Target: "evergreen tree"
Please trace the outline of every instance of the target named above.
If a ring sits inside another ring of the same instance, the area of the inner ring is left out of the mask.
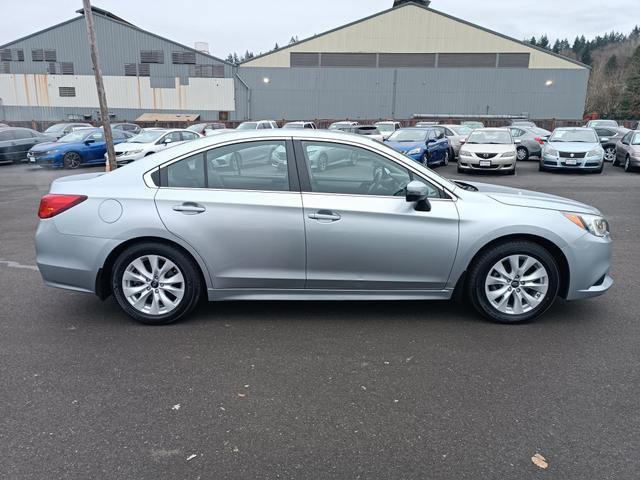
[[[616,55],[615,54],[610,56],[605,65],[604,70],[605,68],[605,73],[610,74],[611,74],[618,70],[619,65],[618,64],[618,60]]]
[[[537,41],[535,36],[532,36],[530,40],[527,42],[530,43],[532,46],[536,46],[537,45]]]
[[[583,51],[580,58],[581,62],[588,65],[592,65],[593,61],[591,51],[592,50],[588,47],[583,50]]]
[[[298,37],[296,36],[292,36],[289,42],[289,45],[293,44],[298,42]]]
[[[635,50],[630,62],[627,78],[625,84],[626,88],[625,95],[625,101],[626,113],[630,116],[637,118],[640,116],[640,46],[635,49]]]
[[[549,40],[546,34],[541,36],[537,44],[539,47],[547,49],[549,48]]]
[[[226,61],[230,63],[234,63],[234,54],[229,54],[226,59]]]
[[[277,42],[276,42],[273,50],[278,50],[280,48]]]
[[[238,64],[239,64],[241,60],[240,59],[238,55],[234,51],[233,58],[233,63]]]
[[[552,50],[555,53],[560,53],[561,49],[561,43],[559,39],[556,39],[556,40],[553,45]]]

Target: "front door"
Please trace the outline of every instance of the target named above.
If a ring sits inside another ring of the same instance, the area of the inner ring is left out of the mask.
[[[297,184],[297,176],[290,173],[290,169],[295,167],[288,159],[292,157],[290,142],[276,138],[257,142],[243,142],[218,147],[187,157],[162,168],[160,178],[161,187],[155,197],[158,211],[167,229],[187,242],[200,254],[209,269],[216,289],[303,289],[305,281],[305,238],[301,196]],[[268,157],[241,167],[238,158],[255,154],[257,149],[263,150],[265,156],[277,151],[287,168],[275,168]]]
[[[334,142],[301,141],[296,148],[301,181],[303,188],[304,217],[307,239],[307,289],[381,290],[439,290],[445,287],[457,252],[459,219],[455,203],[451,200],[443,198],[437,188],[396,161],[367,149]],[[415,204],[405,201],[405,187],[412,180],[421,180],[430,187],[431,212],[416,211]],[[318,167],[317,157],[327,150],[335,156],[337,151],[342,152],[343,161],[334,161],[324,170]]]

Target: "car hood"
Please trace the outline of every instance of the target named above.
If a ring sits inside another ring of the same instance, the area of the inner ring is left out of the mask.
[[[588,214],[601,214],[597,209],[586,204],[562,197],[544,193],[490,184],[471,182],[463,182],[477,188],[479,192],[486,195],[494,200],[507,205],[523,207],[527,207]]]
[[[424,142],[390,142],[388,141],[384,143],[389,146],[395,150],[403,153],[411,150],[418,147],[424,149],[425,146]]]
[[[134,150],[140,150],[145,149],[151,147],[154,143],[135,143],[123,142],[115,145],[115,152],[124,152]]]
[[[559,151],[568,152],[587,152],[601,147],[600,143],[592,143],[570,142],[548,142],[549,146]]]
[[[464,146],[465,151],[466,150],[474,153],[478,152],[487,153],[503,153],[513,151],[515,150],[515,144],[470,144],[466,143]]]
[[[29,150],[36,152],[48,151],[49,150],[65,148],[70,145],[75,145],[70,143],[52,142],[44,142],[35,145]]]

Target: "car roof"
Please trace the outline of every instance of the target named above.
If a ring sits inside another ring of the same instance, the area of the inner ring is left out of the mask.
[[[595,130],[591,127],[558,127],[554,130],[574,131],[592,131]]]
[[[485,127],[483,128],[475,129],[474,132],[493,131],[499,131],[511,133],[508,127]]]

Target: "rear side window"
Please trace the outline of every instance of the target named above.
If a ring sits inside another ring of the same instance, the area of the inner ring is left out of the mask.
[[[169,165],[161,170],[160,180],[162,187],[175,188],[205,188],[227,190],[289,191],[288,162],[286,145],[284,141],[262,141],[260,142],[248,142],[215,148],[192,156]]]
[[[6,141],[14,139],[11,133],[11,132],[6,131],[4,132],[0,132],[0,141]]]
[[[13,138],[17,140],[27,139],[32,137],[33,136],[29,130],[14,130],[13,133]]]

